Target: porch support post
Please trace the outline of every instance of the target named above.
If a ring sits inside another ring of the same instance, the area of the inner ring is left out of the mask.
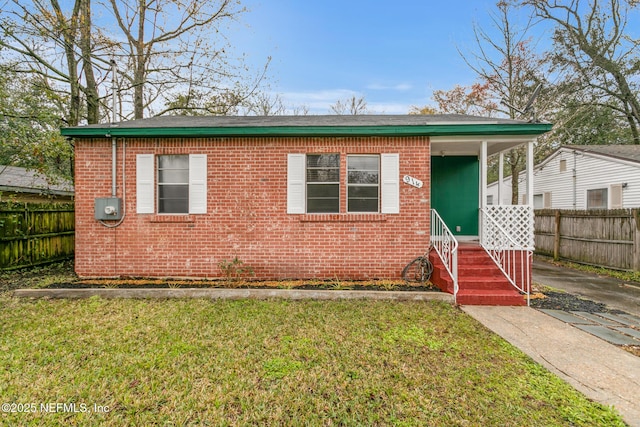
[[[499,154],[499,165],[498,192],[498,205],[503,205],[504,185],[503,181],[504,179],[504,153],[501,151]]]
[[[532,207],[534,203],[534,173],[534,140],[527,142],[527,155],[526,159],[527,165],[527,204]]]
[[[481,141],[480,154],[480,207],[484,209],[487,205],[487,168],[487,141]]]
[[[486,209],[487,205],[487,141],[482,141],[481,143],[479,156],[480,170],[480,186],[479,190],[480,202],[480,209]],[[481,212],[478,216],[479,226],[478,225],[480,243],[484,241],[483,219],[483,215]]]

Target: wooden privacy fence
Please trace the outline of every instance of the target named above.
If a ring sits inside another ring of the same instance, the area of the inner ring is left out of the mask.
[[[69,258],[74,252],[74,230],[75,226],[74,207],[72,203],[61,204],[15,203],[0,203],[0,270],[6,270],[32,266]]]
[[[590,210],[586,211],[568,210],[535,210],[535,243],[536,253],[552,256],[556,259],[563,259],[581,263],[623,270],[640,270],[640,209],[623,209],[619,210]]]

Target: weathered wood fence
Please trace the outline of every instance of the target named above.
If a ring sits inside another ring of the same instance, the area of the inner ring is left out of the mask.
[[[75,226],[74,213],[74,207],[73,203],[59,204],[17,203],[0,203],[0,270],[5,270],[26,267],[51,262],[68,258],[74,254],[74,230]]]
[[[556,259],[563,259],[581,263],[623,270],[640,270],[640,209],[623,209],[619,210],[590,210],[586,211],[566,210],[535,210],[535,239],[536,253],[552,256]]]

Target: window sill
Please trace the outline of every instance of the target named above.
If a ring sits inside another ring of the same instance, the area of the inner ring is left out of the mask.
[[[299,216],[299,221],[302,222],[385,222],[387,218],[386,214],[374,213],[364,213],[360,214],[354,213],[349,213],[345,214],[303,214]]]
[[[155,215],[150,218],[149,222],[152,223],[192,223],[195,221],[193,216],[187,214],[181,215],[176,215],[168,214],[166,215]]]

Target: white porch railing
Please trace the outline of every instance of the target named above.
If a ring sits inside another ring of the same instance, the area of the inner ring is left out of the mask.
[[[531,259],[534,247],[534,220],[532,207],[524,205],[497,205],[481,209],[481,245],[493,260],[513,286],[521,292],[527,295],[527,303],[528,305],[531,288]]]
[[[454,298],[455,303],[458,291],[458,260],[457,255],[458,243],[452,232],[451,232],[435,209],[431,209],[431,244],[434,249],[443,263],[453,282]]]

